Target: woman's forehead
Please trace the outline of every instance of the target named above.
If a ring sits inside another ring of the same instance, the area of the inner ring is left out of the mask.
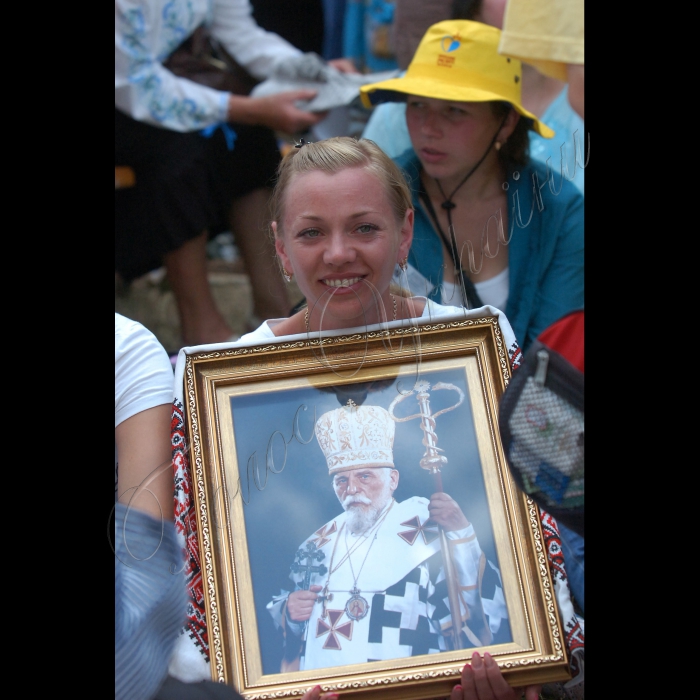
[[[336,183],[350,181],[359,183],[370,182],[374,184],[378,179],[377,175],[366,165],[340,167],[332,173],[320,168],[297,173],[292,177],[289,188],[291,188],[301,181],[317,180],[323,182],[328,182],[335,181]]]
[[[296,174],[290,183],[285,194],[284,207],[286,217],[291,209],[299,209],[293,205],[298,204],[303,208],[318,202],[317,197],[334,199],[340,203],[344,203],[343,196],[358,194],[357,204],[367,203],[371,200],[374,205],[391,204],[384,184],[376,174],[366,167],[347,167],[332,173],[320,169]]]

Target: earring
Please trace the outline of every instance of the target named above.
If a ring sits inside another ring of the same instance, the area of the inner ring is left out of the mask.
[[[400,269],[404,272],[406,272],[408,265],[408,257],[406,256],[403,260],[399,262]]]
[[[494,145],[496,150],[499,152],[502,146],[501,142],[497,141],[496,141]]]
[[[284,279],[286,283],[290,283],[293,277],[293,272],[291,273],[287,272],[286,268],[282,268],[282,274]]]

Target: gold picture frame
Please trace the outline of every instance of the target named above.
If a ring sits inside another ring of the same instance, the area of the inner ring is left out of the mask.
[[[510,366],[496,316],[302,340],[186,355],[184,378],[185,406],[213,680],[231,684],[248,700],[298,697],[317,684],[346,698],[426,699],[448,696],[475,648],[450,648],[435,653],[297,670],[285,660],[281,632],[267,607],[294,587],[288,576],[298,545],[343,510],[334,495],[325,459],[312,430],[318,417],[352,397],[389,408],[406,419],[417,410],[418,387],[431,392],[429,409],[435,417],[433,447],[447,458],[441,473],[446,489],[472,522],[487,561],[496,563],[507,615],[487,645],[475,649],[491,653],[512,686],[570,679],[567,655],[536,504],[516,488],[505,460],[498,428],[498,401],[510,378]],[[418,463],[429,451],[420,419],[395,423],[394,455],[404,491],[396,500],[418,495],[428,498],[435,489],[430,473]],[[457,404],[457,391],[465,395]]]

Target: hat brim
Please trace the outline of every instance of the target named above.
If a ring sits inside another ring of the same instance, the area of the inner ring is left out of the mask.
[[[531,121],[529,127],[544,138],[552,138],[556,133],[534,115],[519,105],[504,99],[501,95],[474,87],[460,86],[420,77],[401,77],[367,85],[360,87],[361,101],[366,108],[371,108],[385,102],[400,102],[405,101],[408,95],[417,95],[429,98],[461,102],[488,102],[492,101],[507,102],[522,116]]]
[[[345,465],[338,465],[333,467],[329,466],[329,475],[333,475],[336,473],[344,471],[350,471],[362,469],[377,468],[387,468],[396,469],[394,462],[377,462],[369,461],[355,464]]]

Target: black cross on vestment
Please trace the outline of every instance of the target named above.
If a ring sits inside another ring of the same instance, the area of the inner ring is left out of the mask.
[[[312,542],[307,542],[305,548],[299,548],[295,555],[294,562],[290,568],[293,573],[305,573],[304,580],[301,587],[305,590],[308,590],[310,586],[310,580],[312,573],[317,573],[322,576],[328,571],[324,564],[313,565],[314,560],[320,561],[325,557],[325,553],[317,549],[316,545]],[[305,558],[306,564],[301,563]]]

